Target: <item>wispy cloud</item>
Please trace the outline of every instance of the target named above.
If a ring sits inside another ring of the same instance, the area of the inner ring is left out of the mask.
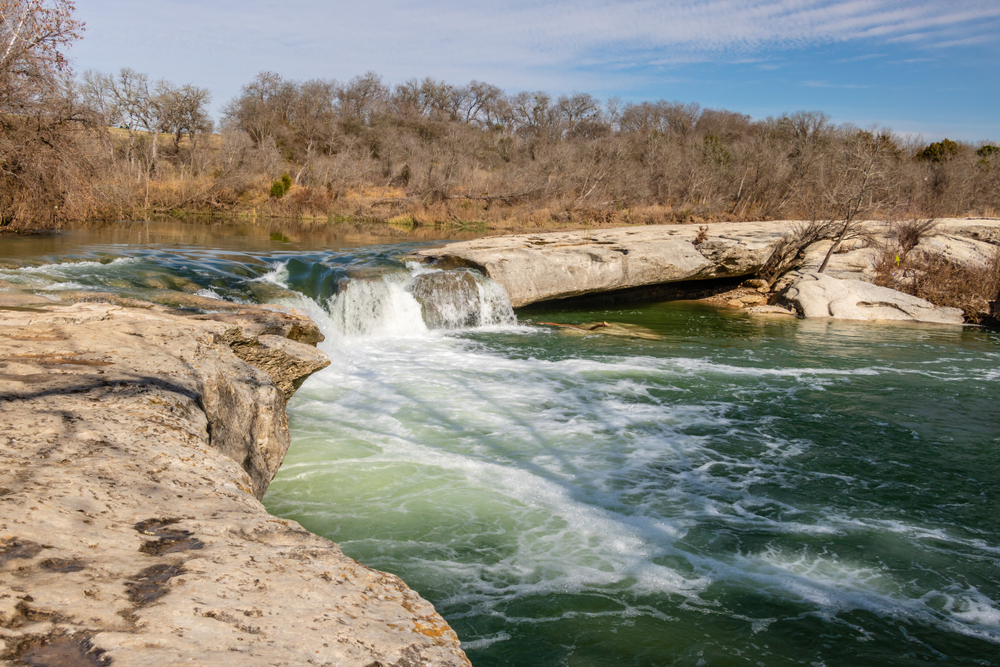
[[[295,11],[284,11],[278,0],[207,0],[198,3],[198,22],[150,33],[135,29],[134,5],[127,0],[104,0],[97,6],[83,6],[80,13],[92,15],[89,38],[102,29],[120,51],[148,51],[160,44],[174,47],[169,58],[175,58],[178,39],[200,52],[219,52],[254,69],[277,68],[284,62],[309,60],[314,64],[357,72],[374,68],[392,75],[393,71],[409,71],[417,64],[423,71],[440,73],[477,67],[484,73],[572,66],[585,58],[592,63],[636,62],[664,66],[703,62],[753,61],[769,51],[874,39],[943,49],[1000,40],[1000,4],[995,0],[779,0],[506,0],[440,0],[432,6],[413,0],[369,0],[363,3],[311,0],[296,3]],[[170,26],[191,13],[194,0],[161,0],[142,12],[149,24]],[[847,63],[881,56],[876,52],[842,60]]]
[[[860,62],[874,59],[878,58],[885,57],[886,54],[882,53],[875,53],[869,54],[861,55],[849,58],[839,59],[836,62],[840,64],[843,64],[855,62]]]
[[[546,53],[558,57],[586,45],[614,46],[626,50],[669,50],[675,60],[683,54],[739,53],[748,58],[765,49],[800,48],[813,45],[872,39],[948,45],[941,38],[950,30],[961,27],[965,39],[996,40],[1000,23],[1000,5],[992,0],[954,0],[946,4],[936,0],[899,1],[895,0],[707,0],[696,2],[678,0],[582,0],[571,5],[563,2],[543,2],[505,10],[513,30],[508,36],[516,42],[520,26],[534,26],[530,32],[538,45],[544,44]],[[455,17],[484,6],[474,2],[463,10],[452,9]],[[969,41],[950,40],[957,46]]]
[[[299,80],[316,77],[346,79],[372,69],[394,83],[416,76],[430,76],[456,83],[480,78],[510,91],[544,89],[555,92],[581,90],[602,94],[682,96],[685,90],[700,90],[703,103],[739,107],[743,101],[729,101],[736,90],[746,99],[767,89],[767,104],[803,104],[826,88],[877,83],[875,64],[907,65],[935,60],[935,72],[944,72],[961,57],[964,70],[970,61],[993,63],[1000,40],[1000,3],[996,0],[621,0],[377,0],[299,0],[292,11],[280,0],[159,0],[142,7],[142,25],[157,25],[157,31],[140,30],[134,0],[102,0],[79,4],[78,14],[89,24],[84,41],[74,49],[78,69],[96,68],[107,72],[126,65],[179,82],[192,82],[212,89],[220,106],[256,73],[267,68]],[[843,74],[849,63],[872,62],[870,77]],[[854,79],[860,84],[830,83]],[[992,106],[980,115],[992,118]]]
[[[819,81],[811,80],[801,82],[801,85],[812,88],[829,88],[852,89],[863,89],[872,88],[875,87],[871,85],[853,84],[838,84],[825,81]]]
[[[929,45],[932,48],[947,48],[959,46],[965,46],[985,43],[989,41],[994,41],[997,39],[995,36],[981,35],[980,36],[948,40],[934,43]]]

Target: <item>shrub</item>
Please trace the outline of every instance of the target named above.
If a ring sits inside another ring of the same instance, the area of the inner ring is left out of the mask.
[[[767,282],[768,286],[772,287],[779,278],[799,264],[804,257],[804,251],[811,245],[821,240],[831,238],[834,233],[833,226],[830,222],[818,221],[813,221],[807,224],[803,223],[798,224],[787,234],[778,241],[770,257],[758,273],[757,277]]]
[[[917,154],[917,159],[937,163],[946,162],[961,152],[961,145],[953,141],[946,138],[940,142],[935,142],[930,144]]]
[[[279,199],[283,197],[291,188],[292,182],[291,178],[287,172],[281,176],[281,178],[273,182],[270,191],[270,195],[272,198]]]
[[[995,302],[1000,291],[1000,248],[998,248],[989,262],[980,268],[958,264],[940,255],[932,255],[921,252],[901,255],[898,248],[887,246],[875,265],[875,284],[891,288],[926,300],[939,306],[961,308],[968,322],[979,324],[991,319],[991,302]]]
[[[917,246],[923,238],[931,235],[931,233],[938,224],[931,218],[930,220],[920,220],[904,221],[896,226],[896,236],[900,251],[904,257]]]

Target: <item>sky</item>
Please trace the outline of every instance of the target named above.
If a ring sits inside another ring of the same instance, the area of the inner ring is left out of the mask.
[[[555,95],[584,91],[602,99],[616,96],[627,102],[664,99],[734,110],[758,119],[803,110],[827,112],[836,123],[886,127],[917,140],[1000,140],[1000,0],[531,0],[424,0],[161,0],[139,3],[129,0],[80,0],[76,16],[87,24],[83,39],[69,51],[76,71],[114,72],[125,66],[179,84],[191,83],[212,90],[215,113],[261,70],[272,70],[293,81],[320,78],[344,81],[373,70],[391,84],[428,76],[458,84],[480,79],[509,92],[543,90]]]

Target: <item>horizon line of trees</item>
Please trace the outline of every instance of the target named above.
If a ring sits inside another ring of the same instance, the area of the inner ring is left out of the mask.
[[[721,219],[850,219],[879,216],[997,215],[1000,210],[1000,148],[989,142],[916,142],[884,128],[834,124],[822,111],[801,111],[755,121],[743,113],[666,100],[623,103],[618,97],[602,101],[587,93],[555,96],[540,90],[510,93],[480,80],[459,86],[427,77],[389,86],[373,71],[344,82],[320,79],[298,81],[262,71],[223,106],[219,138],[205,139],[216,127],[209,114],[210,92],[193,84],[177,85],[125,68],[112,75],[90,71],[73,78],[61,51],[82,35],[70,0],[0,0],[0,226],[35,226],[73,219],[116,218],[182,210],[253,211],[277,215],[314,214],[373,219],[414,218],[433,221],[495,221],[509,215],[537,223],[569,219],[622,224]]]

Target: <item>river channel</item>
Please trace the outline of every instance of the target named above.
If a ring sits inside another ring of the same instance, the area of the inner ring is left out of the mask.
[[[54,297],[62,290],[106,290],[144,298],[180,292],[234,301],[285,303],[305,309],[321,327],[332,364],[306,382],[288,405],[293,444],[264,501],[268,509],[338,543],[347,556],[399,575],[448,619],[476,667],[812,665],[1000,665],[1000,334],[970,327],[757,318],[691,301],[512,312],[500,287],[478,276],[457,275],[462,299],[418,293],[432,272],[402,263],[399,256],[437,237],[367,229],[277,230],[123,222],[102,229],[35,237],[0,237],[0,281]],[[583,332],[539,324],[550,321],[566,324],[609,322],[608,331]]]

